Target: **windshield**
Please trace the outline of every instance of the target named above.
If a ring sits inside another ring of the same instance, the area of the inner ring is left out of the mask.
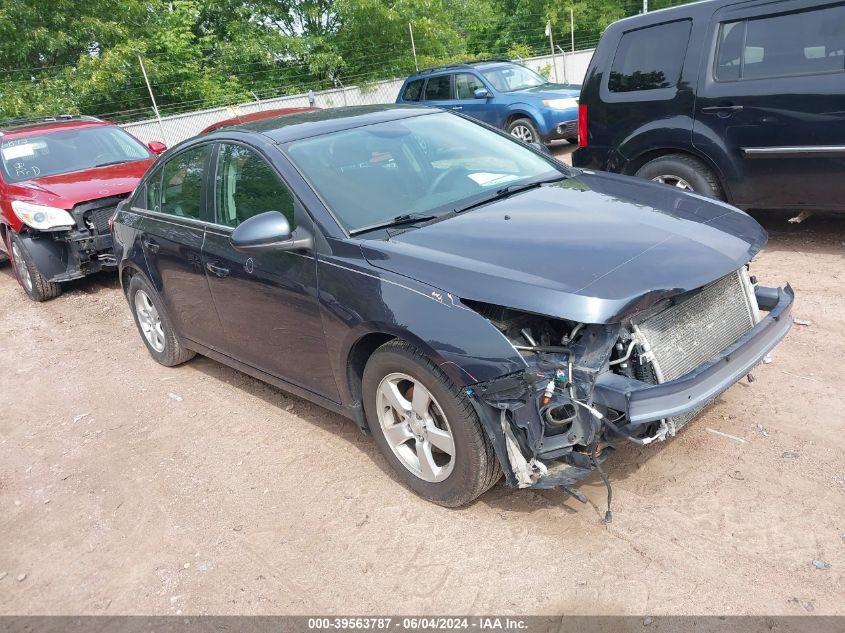
[[[450,212],[487,197],[506,186],[568,175],[563,167],[509,138],[452,114],[436,113],[375,124],[292,142],[285,146],[288,154],[348,232],[378,224],[405,214],[439,215]]]
[[[503,66],[499,66],[485,70],[481,70],[482,75],[492,84],[495,89],[501,92],[508,92],[540,86],[549,83],[546,79],[537,73],[525,67],[514,64]]]
[[[47,176],[83,170],[105,165],[149,159],[153,156],[141,143],[119,128],[107,126],[77,128],[41,133],[0,143],[0,156],[5,174],[11,183]]]

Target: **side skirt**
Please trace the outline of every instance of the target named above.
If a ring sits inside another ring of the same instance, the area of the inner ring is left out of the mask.
[[[200,354],[244,373],[303,399],[318,405],[355,422],[362,428],[366,427],[362,407],[348,406],[338,403],[251,366],[226,355],[180,336],[184,346]]]

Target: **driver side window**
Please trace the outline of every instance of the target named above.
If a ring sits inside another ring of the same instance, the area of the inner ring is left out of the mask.
[[[294,203],[292,194],[266,160],[255,151],[245,146],[225,143],[220,145],[217,162],[215,193],[217,213],[217,223],[234,228],[250,217],[269,211],[278,211],[286,216],[291,227],[295,227],[294,216]]]

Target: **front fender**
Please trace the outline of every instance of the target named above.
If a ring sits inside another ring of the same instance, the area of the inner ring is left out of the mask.
[[[403,339],[418,347],[460,387],[475,384],[525,369],[526,364],[510,343],[490,322],[448,293],[390,272],[372,268],[365,263],[322,256],[318,262],[318,285],[327,343],[335,375],[344,401],[348,404],[354,400],[346,380],[348,359],[353,346],[367,334],[379,333]]]
[[[525,117],[531,119],[540,132],[546,128],[546,122],[542,112],[537,108],[527,103],[520,102],[508,106],[505,121],[507,121],[517,116]]]

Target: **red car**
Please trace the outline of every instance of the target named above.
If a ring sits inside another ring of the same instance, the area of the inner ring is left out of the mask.
[[[41,302],[61,294],[61,283],[115,266],[109,222],[118,203],[129,195],[157,155],[167,149],[162,143],[154,142],[146,146],[116,125],[92,117],[80,116],[64,116],[40,121],[0,126],[0,250],[11,259],[17,279],[30,298]]]
[[[295,107],[291,108],[283,108],[257,112],[245,115],[241,115],[212,124],[200,132],[200,134],[205,134],[222,128],[246,123],[269,118],[304,112],[319,110],[319,108],[311,107]]]

